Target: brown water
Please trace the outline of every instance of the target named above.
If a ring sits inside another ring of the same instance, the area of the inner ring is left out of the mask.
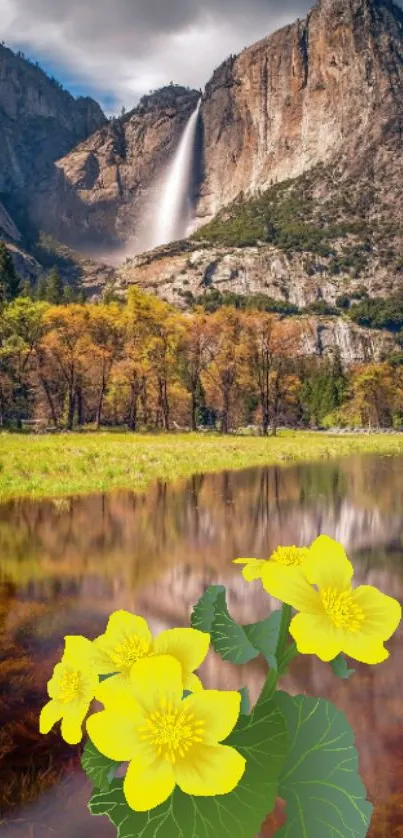
[[[64,745],[56,731],[45,738],[37,733],[38,711],[46,699],[46,682],[61,651],[65,633],[83,633],[92,638],[103,631],[109,613],[122,607],[146,616],[153,630],[188,624],[189,611],[208,583],[220,582],[227,585],[229,606],[235,618],[246,623],[265,617],[277,603],[262,592],[259,583],[248,586],[230,560],[238,556],[266,557],[278,544],[307,544],[322,531],[343,542],[355,564],[357,582],[373,584],[403,602],[403,459],[362,457],[339,462],[282,469],[275,468],[197,477],[174,486],[158,485],[143,496],[127,492],[65,500],[40,502],[14,501],[0,508],[0,837],[9,838],[114,838],[116,832],[105,819],[88,816],[86,805],[90,789],[79,767],[79,749]],[[328,666],[309,656],[296,661],[282,686],[293,693],[326,696],[345,712],[356,733],[362,776],[375,807],[369,838],[398,838],[403,835],[403,633],[400,629],[389,645],[392,658],[377,667],[356,666],[356,675],[348,682],[336,680]],[[201,671],[207,686],[225,688],[249,686],[253,701],[257,696],[265,671],[260,661],[236,669],[211,655]]]

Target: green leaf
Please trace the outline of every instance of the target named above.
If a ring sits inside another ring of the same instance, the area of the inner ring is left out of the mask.
[[[269,812],[273,810],[277,791],[277,778],[283,765],[287,751],[288,736],[284,719],[273,698],[259,703],[249,716],[241,716],[235,729],[225,743],[236,748],[247,760],[246,772],[238,785],[230,794],[213,797],[198,797],[185,795],[178,787],[164,804],[146,813],[135,813],[128,807],[123,794],[123,780],[115,780],[108,791],[95,791],[89,803],[89,808],[93,815],[107,815],[117,829],[117,838],[199,838],[254,838]]]
[[[348,680],[355,672],[354,668],[349,670],[347,662],[343,654],[341,653],[334,659],[330,663],[333,671],[336,676],[342,679]]]
[[[81,759],[81,764],[84,771],[97,789],[106,790],[109,788],[112,781],[120,764],[106,757],[98,751],[92,741],[88,740],[85,745]]]
[[[263,654],[269,666],[277,671],[278,667],[276,656],[276,652],[279,639],[282,615],[281,608],[273,612],[266,620],[250,625],[244,626],[244,630],[247,637],[254,647],[256,649]]]
[[[114,676],[115,675],[119,673],[109,673],[111,674],[107,674],[101,675],[99,677],[99,681],[102,682],[107,679]]]
[[[240,715],[248,715],[250,711],[250,703],[249,692],[247,687],[243,687],[239,691],[241,695],[241,700]]]
[[[258,623],[242,626],[237,624],[228,613],[226,601],[226,589],[222,586],[209,586],[195,606],[191,616],[191,627],[210,633],[212,645],[215,650],[222,658],[236,664],[244,664],[257,657],[259,653],[263,654],[270,667],[277,671],[278,667],[276,652],[280,634],[282,614],[281,609],[275,611],[266,619]]]
[[[373,805],[366,800],[366,791],[358,772],[358,754],[354,744],[354,734],[343,713],[335,708],[329,701],[302,696],[292,697],[283,692],[277,692],[275,700],[285,717],[292,744],[279,781],[279,794],[286,802],[286,823],[276,834],[276,838],[324,838],[362,838],[367,835]]]
[[[208,587],[203,594],[194,607],[192,612],[190,621],[193,628],[198,629],[209,634],[210,632],[215,613],[215,604],[217,597],[220,592],[225,592],[225,587],[212,585]]]
[[[214,606],[215,611],[210,633],[213,646],[216,652],[220,655],[223,660],[227,660],[239,665],[244,664],[257,657],[259,652],[248,639],[247,635],[244,628],[236,623],[229,615],[226,603],[226,594],[225,589],[218,593],[216,599]]]

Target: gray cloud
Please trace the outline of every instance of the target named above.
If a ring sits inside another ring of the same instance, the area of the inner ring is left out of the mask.
[[[23,46],[31,52],[65,67],[65,76],[90,85],[93,89],[115,95],[119,103],[131,108],[142,94],[171,81],[199,88],[204,86],[215,67],[231,53],[237,53],[246,46],[274,31],[281,26],[305,15],[314,2],[309,0],[67,0],[0,0],[0,18],[2,22],[2,36],[9,46]]]

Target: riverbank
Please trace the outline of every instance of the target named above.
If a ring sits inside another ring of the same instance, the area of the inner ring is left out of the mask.
[[[102,492],[118,489],[142,490],[155,480],[172,481],[197,473],[221,471],[333,458],[362,453],[390,455],[403,454],[403,434],[366,434],[338,435],[309,432],[281,432],[277,438],[206,435],[201,434],[141,435],[102,432],[95,433],[36,436],[0,434],[0,501],[16,497],[42,498]]]

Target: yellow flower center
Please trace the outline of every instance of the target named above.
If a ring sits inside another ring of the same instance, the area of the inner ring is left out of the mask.
[[[80,681],[80,674],[76,671],[66,671],[61,676],[59,684],[59,692],[58,699],[61,703],[66,704],[74,700],[79,695]]]
[[[143,741],[147,741],[155,746],[160,757],[174,764],[178,758],[183,758],[192,746],[203,741],[202,735],[204,731],[205,722],[196,719],[193,713],[183,707],[175,707],[163,697],[160,702],[160,708],[151,713],[147,718],[144,726],[138,729]]]
[[[360,607],[354,601],[351,591],[347,591],[341,592],[336,589],[330,589],[321,590],[320,594],[321,600],[327,614],[333,623],[338,628],[342,628],[354,632],[358,630],[364,618],[364,614]]]
[[[120,670],[130,670],[133,664],[140,659],[151,655],[150,642],[144,638],[136,636],[132,636],[127,638],[121,643],[114,648],[113,654],[113,658]]]
[[[282,565],[291,566],[300,566],[309,554],[309,548],[299,548],[295,546],[283,547],[279,546],[270,556],[270,560]]]

